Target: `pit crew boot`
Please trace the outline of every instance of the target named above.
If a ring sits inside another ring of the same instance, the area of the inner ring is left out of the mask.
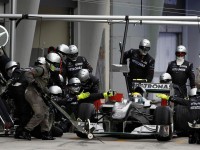
[[[194,136],[190,135],[189,136],[188,143],[191,144],[197,143],[196,142],[196,138]]]
[[[200,135],[197,135],[196,144],[200,144]]]
[[[29,130],[25,129],[23,129],[22,136],[22,138],[30,141],[31,139],[31,135]]]
[[[42,140],[53,140],[56,139],[52,136],[51,135],[49,132],[45,131],[46,132],[42,132]]]

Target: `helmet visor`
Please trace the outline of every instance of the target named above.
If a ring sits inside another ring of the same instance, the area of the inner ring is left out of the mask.
[[[141,49],[143,51],[148,52],[150,49],[150,47],[140,46],[139,45],[139,49]]]
[[[76,54],[68,54],[67,57],[74,61],[76,61],[77,57],[78,57],[78,53],[74,53]]]
[[[54,72],[55,71],[60,71],[60,64],[54,63],[55,64],[50,64],[50,70]]]
[[[176,56],[178,57],[182,57],[186,55],[186,53],[184,52],[176,52]]]
[[[81,88],[81,85],[79,84],[72,84],[74,85],[70,85],[69,88],[73,93],[79,93]]]

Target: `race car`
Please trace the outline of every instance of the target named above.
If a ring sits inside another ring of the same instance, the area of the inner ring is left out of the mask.
[[[170,84],[150,83],[138,83],[137,87],[136,87],[134,92],[129,99],[124,99],[120,102],[108,103],[103,104],[98,111],[95,109],[93,104],[89,104],[85,103],[81,104],[79,108],[79,118],[83,121],[81,125],[85,125],[84,121],[90,120],[89,128],[93,128],[93,134],[100,134],[123,135],[138,135],[136,136],[145,135],[154,135],[158,141],[167,141],[172,139],[173,133],[173,112],[171,108],[161,101],[150,100],[145,96],[150,93],[170,93]],[[79,132],[77,132],[77,136],[82,138],[85,136]]]

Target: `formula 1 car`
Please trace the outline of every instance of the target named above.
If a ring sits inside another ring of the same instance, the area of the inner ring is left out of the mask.
[[[132,95],[130,99],[124,99],[120,102],[110,103],[104,103],[97,112],[92,104],[82,103],[79,108],[79,118],[83,121],[90,119],[90,128],[94,128],[93,134],[100,134],[123,135],[154,135],[158,141],[167,141],[172,139],[173,133],[173,112],[171,108],[165,103],[156,101],[148,100],[145,96],[146,93],[170,93],[170,84],[150,83],[139,83],[135,90],[135,94]],[[85,136],[79,132],[77,135],[82,138]],[[155,103],[162,103],[159,106]]]

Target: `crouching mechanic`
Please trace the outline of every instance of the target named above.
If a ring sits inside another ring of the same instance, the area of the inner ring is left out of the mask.
[[[78,72],[78,76],[76,76],[80,79],[81,83],[81,89],[85,92],[95,93],[99,93],[99,79],[95,76],[90,73],[88,69],[82,69]]]
[[[188,119],[188,124],[190,128],[189,129],[189,135],[188,142],[189,144],[193,144],[195,143],[200,144],[200,96],[196,95],[197,89],[193,89],[192,91],[191,89],[189,100],[187,99],[182,98],[178,97],[174,97],[168,96],[164,94],[160,94],[160,98],[162,98],[170,101],[180,105],[187,106],[187,107],[189,110],[190,117]]]
[[[92,103],[96,100],[98,99],[107,98],[115,95],[116,92],[111,90],[107,92],[101,93],[93,93],[81,91],[81,81],[77,78],[75,77],[70,79],[65,89],[64,93],[65,97],[62,100],[58,101],[58,104],[65,107],[66,110],[70,115],[75,117],[76,119],[78,115],[78,108],[81,103]]]

